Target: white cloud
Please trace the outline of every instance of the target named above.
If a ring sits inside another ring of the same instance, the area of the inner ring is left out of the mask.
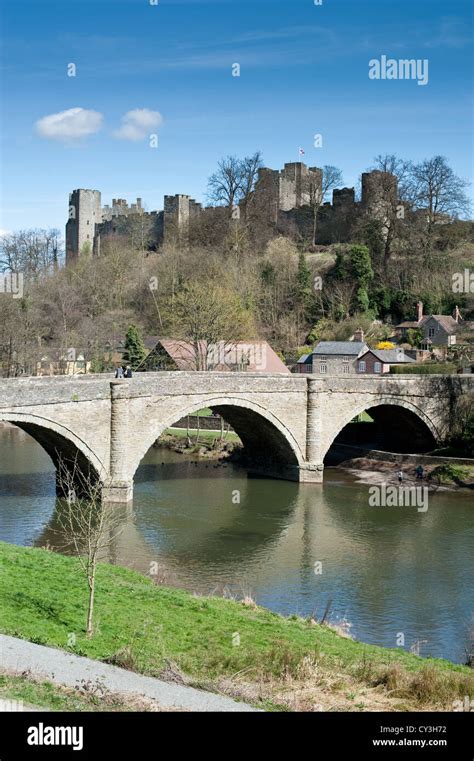
[[[77,107],[43,117],[36,122],[36,128],[38,133],[43,137],[58,140],[69,141],[79,139],[99,131],[102,125],[103,119],[103,115],[97,111],[89,110]]]
[[[142,140],[148,136],[151,129],[155,129],[162,124],[163,118],[159,112],[146,109],[135,109],[123,114],[121,127],[113,133],[116,138],[134,141]]]

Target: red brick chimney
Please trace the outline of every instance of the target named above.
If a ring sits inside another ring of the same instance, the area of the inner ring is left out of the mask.
[[[455,321],[459,323],[462,318],[460,312],[459,307],[456,305],[454,308],[453,313],[452,315],[455,320]]]
[[[359,327],[355,332],[353,337],[353,341],[358,342],[364,342],[364,333],[363,329]]]
[[[418,322],[422,321],[423,315],[423,303],[424,302],[418,301],[416,305],[417,321]]]

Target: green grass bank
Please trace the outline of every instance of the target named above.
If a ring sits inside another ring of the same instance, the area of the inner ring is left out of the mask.
[[[200,597],[181,590],[157,586],[151,579],[124,568],[101,563],[98,570],[95,615],[95,635],[89,639],[85,636],[87,597],[86,581],[79,569],[77,560],[44,550],[19,547],[0,542],[0,630],[4,633],[112,663],[152,676],[180,678],[186,683],[219,691],[274,710],[428,710],[443,707],[451,711],[452,701],[474,694],[474,672],[469,668],[438,659],[423,659],[399,649],[388,649],[364,644],[340,635],[330,628],[295,616],[286,618],[248,603],[215,597]]]

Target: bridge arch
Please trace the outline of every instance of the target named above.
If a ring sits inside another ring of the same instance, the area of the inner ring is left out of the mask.
[[[297,480],[299,467],[304,463],[304,455],[297,441],[292,433],[277,416],[258,403],[238,397],[207,397],[197,405],[189,400],[180,407],[178,411],[165,415],[148,427],[148,434],[144,437],[129,468],[129,479],[133,478],[143,458],[157,439],[178,420],[196,412],[204,407],[208,407],[222,416],[230,424],[241,440],[249,462],[269,468],[273,466],[272,473],[278,475],[278,468],[285,469],[287,477],[289,471],[293,471],[295,480]]]
[[[437,422],[418,405],[408,399],[389,395],[378,395],[370,399],[366,399],[353,406],[350,411],[337,418],[337,423],[330,428],[326,441],[321,453],[322,460],[343,430],[354,418],[364,412],[373,413],[375,418],[379,417],[383,425],[383,418],[393,421],[396,414],[397,424],[405,424],[408,430],[413,432],[425,441],[428,449],[433,448],[442,438]]]
[[[65,468],[72,463],[84,474],[103,483],[106,479],[106,470],[103,464],[97,456],[83,440],[72,431],[64,426],[52,420],[41,416],[19,412],[0,411],[0,421],[11,423],[27,433],[45,450],[50,457],[58,473],[60,458],[63,458]]]

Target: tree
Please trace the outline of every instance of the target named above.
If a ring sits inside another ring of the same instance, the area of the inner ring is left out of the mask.
[[[140,366],[146,355],[146,350],[138,328],[133,324],[128,327],[125,339],[123,358],[124,362],[129,365],[134,371]]]
[[[219,161],[217,171],[209,178],[207,195],[210,202],[216,205],[223,205],[232,210],[240,201],[246,202],[254,187],[262,161],[261,153],[257,152],[251,156],[240,159],[235,156],[229,156]]]
[[[329,196],[332,190],[343,185],[343,179],[341,170],[334,166],[330,165],[324,165],[322,172],[321,185],[317,182],[312,174],[308,174],[303,183],[303,194],[307,197],[309,206],[311,207],[312,223],[312,244],[315,245],[316,241],[318,212],[322,204]]]
[[[306,313],[311,306],[314,300],[314,293],[312,283],[312,275],[304,253],[300,252],[298,259],[298,266],[296,280],[296,301],[302,305]]]
[[[330,194],[334,189],[342,187],[344,183],[342,172],[339,168],[331,165],[323,165],[322,184],[322,202],[330,200]]]
[[[399,159],[394,154],[385,156],[377,156],[376,161],[375,173],[371,178],[371,184],[376,196],[367,210],[373,219],[379,222],[383,248],[383,264],[386,265],[392,254],[393,241],[397,234],[401,223],[405,216],[405,206],[400,199],[397,170],[407,178],[402,182],[408,183],[409,164]],[[373,166],[370,171],[375,171]]]
[[[88,605],[86,621],[86,635],[91,638],[94,629],[93,620],[95,598],[97,565],[103,552],[115,542],[123,526],[123,522],[116,505],[101,502],[102,483],[93,474],[84,472],[79,466],[77,460],[68,462],[58,457],[57,481],[60,490],[65,496],[58,510],[58,523],[67,548],[71,548],[78,559],[80,568],[87,578],[88,592]]]
[[[383,265],[384,255],[386,251],[386,242],[384,238],[381,221],[377,219],[368,219],[362,226],[360,230],[360,234],[364,244],[368,247],[372,262],[379,265]]]
[[[429,233],[433,226],[447,216],[456,217],[468,214],[470,207],[470,203],[464,189],[469,185],[465,180],[456,175],[443,156],[438,155],[430,159],[426,159],[413,167],[414,199],[417,208],[426,210]]]
[[[54,269],[63,261],[64,251],[64,245],[59,229],[28,229],[1,236],[0,241],[0,271],[21,272],[27,277],[37,276],[41,273]]]
[[[154,218],[142,212],[129,215],[123,218],[123,224],[122,222],[123,231],[129,238],[131,246],[136,249],[142,251],[147,251],[152,247],[155,237],[154,227],[155,223]],[[121,221],[119,216],[117,221]]]
[[[254,189],[258,176],[259,169],[263,167],[262,155],[260,151],[256,151],[252,156],[245,157],[241,162],[240,175],[240,200],[245,204],[247,203],[251,193]]]
[[[208,197],[211,202],[217,205],[224,205],[232,209],[237,199],[240,188],[241,178],[241,162],[236,156],[228,156],[218,162],[218,168],[216,172],[209,177],[208,184]]]
[[[420,329],[409,329],[407,332],[407,341],[410,346],[418,348],[420,347],[423,340],[423,331]]]
[[[359,245],[355,245],[351,247],[349,252],[352,274],[360,287],[367,290],[374,276],[369,250],[366,246]]]
[[[413,174],[413,162],[403,159],[394,154],[387,154],[383,155],[379,154],[374,158],[374,164],[369,171],[378,170],[390,174],[395,175],[397,179],[398,189],[398,199],[408,202],[412,202],[414,197]]]
[[[375,349],[382,350],[390,350],[395,348],[395,344],[389,341],[379,341],[376,345]]]
[[[189,281],[176,295],[172,304],[169,304],[169,323],[174,337],[190,343],[189,362],[191,368],[198,370],[209,370],[212,365],[212,359],[219,345],[224,346],[226,351],[230,350],[232,343],[252,336],[254,330],[250,312],[244,308],[238,295],[221,286],[211,282]]]

